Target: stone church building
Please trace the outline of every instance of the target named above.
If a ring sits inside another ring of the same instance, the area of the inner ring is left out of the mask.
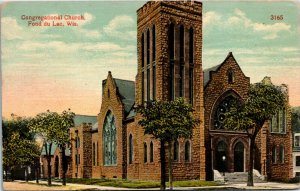
[[[194,117],[202,121],[193,130],[193,135],[191,139],[179,139],[172,144],[173,175],[175,180],[198,179],[211,181],[217,172],[247,172],[249,145],[249,138],[245,132],[228,130],[224,128],[223,122],[231,100],[236,99],[242,101],[247,99],[247,94],[250,84],[250,78],[244,74],[231,52],[220,65],[204,70],[202,63],[202,3],[197,1],[150,1],[137,10],[137,53],[138,62],[136,80],[130,81],[116,78],[110,71],[107,77],[102,83],[102,104],[96,123],[90,124],[86,122],[71,129],[70,161],[69,165],[68,176],[75,178],[119,178],[153,180],[160,180],[160,161],[159,154],[160,146],[159,141],[144,133],[143,128],[137,124],[141,117],[134,110],[135,106],[154,99],[161,100],[172,100],[176,97],[184,97],[194,108]],[[271,121],[265,123],[256,140],[255,155],[255,169],[266,178],[274,180],[292,178],[292,138],[290,114],[288,103],[286,109],[278,112]],[[288,95],[288,91],[285,85],[277,86]],[[263,83],[271,83],[270,78],[263,78]]]

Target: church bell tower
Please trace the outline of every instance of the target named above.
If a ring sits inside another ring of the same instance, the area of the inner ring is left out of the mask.
[[[138,71],[136,83],[136,104],[139,105],[146,101],[155,100],[173,100],[177,97],[184,97],[194,108],[194,117],[204,122],[203,85],[202,54],[202,3],[198,1],[149,1],[137,11],[137,45]],[[191,156],[192,167],[195,171],[195,178],[205,179],[205,163],[204,126],[202,122],[193,129]]]

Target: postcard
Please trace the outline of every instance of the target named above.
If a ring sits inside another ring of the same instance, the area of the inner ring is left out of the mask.
[[[299,1],[190,1],[183,1],[56,1],[4,1],[1,5],[1,66],[2,88],[2,120],[8,121],[17,117],[24,118],[34,118],[40,113],[49,111],[59,113],[70,110],[77,116],[75,124],[91,124],[90,144],[90,163],[87,171],[82,165],[87,159],[70,148],[67,178],[121,178],[149,180],[158,180],[160,173],[158,166],[153,165],[158,161],[159,144],[146,136],[139,135],[137,130],[133,130],[137,121],[134,105],[142,100],[163,99],[171,97],[185,97],[196,109],[203,123],[199,128],[199,134],[209,133],[210,138],[199,145],[190,140],[178,142],[178,156],[177,163],[184,164],[183,172],[174,170],[180,174],[192,173],[188,177],[204,180],[218,179],[217,170],[222,180],[222,172],[233,173],[237,171],[247,172],[249,144],[247,138],[243,139],[243,135],[235,134],[224,138],[226,149],[218,154],[214,144],[218,144],[222,120],[219,115],[221,111],[216,105],[226,104],[226,98],[219,99],[230,87],[232,93],[244,99],[246,95],[243,86],[261,82],[264,78],[277,86],[285,87],[288,93],[288,105],[292,108],[300,107],[300,52]],[[278,156],[274,160],[282,161],[283,176],[290,178],[300,174],[300,170],[293,162],[299,159],[293,153],[294,137],[289,115],[283,112],[278,114],[278,134],[288,140],[283,143],[285,151],[280,148],[281,143],[271,126],[270,135],[278,147],[273,151],[268,143],[259,146],[260,154],[256,171],[265,177],[283,179],[267,161],[273,161],[272,153]],[[53,148],[52,169],[52,176],[62,178],[60,158],[56,160],[58,146]],[[30,176],[33,181],[37,175],[33,167],[22,172],[16,179],[23,179]],[[46,160],[40,158],[39,176],[46,180],[47,175]],[[194,159],[203,146],[211,157],[202,156],[198,159]],[[107,130],[111,133],[109,139],[100,133]],[[238,153],[237,143],[241,143],[242,153]],[[176,179],[189,179],[179,175],[174,175]],[[79,136],[76,130],[71,130],[73,136]],[[219,84],[210,90],[209,86],[214,83]],[[225,164],[221,161],[223,155],[227,157]],[[136,138],[140,136],[144,138],[137,143]],[[116,125],[107,126],[108,120]],[[142,143],[146,143],[146,155],[143,154],[145,147]],[[124,135],[119,133],[125,126]],[[129,139],[130,135],[133,140],[132,147]],[[4,174],[4,178],[12,173],[10,169],[8,174]],[[121,152],[121,145],[127,149]],[[190,164],[195,160],[199,165]],[[240,162],[234,156],[239,156]],[[199,171],[194,173],[192,169]]]

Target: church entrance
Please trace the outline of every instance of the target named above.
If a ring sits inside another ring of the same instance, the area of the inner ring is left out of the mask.
[[[55,161],[55,177],[59,177],[59,160],[58,156],[56,156]]]
[[[221,172],[223,172],[227,171],[227,166],[226,161],[227,157],[226,155],[227,147],[224,141],[220,141],[217,146],[216,149],[215,161],[216,161],[215,169]]]
[[[244,147],[243,143],[239,142],[235,145],[234,150],[234,171],[237,172],[244,172]]]

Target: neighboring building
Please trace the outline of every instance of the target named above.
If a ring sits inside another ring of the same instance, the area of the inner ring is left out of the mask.
[[[62,176],[62,164],[61,151],[57,144],[53,143],[51,149],[51,176],[54,177],[61,178]],[[80,129],[80,134],[83,134],[81,129],[87,129],[87,127],[91,127],[91,124],[93,124],[97,123],[97,117],[95,116],[77,115],[74,118],[74,125],[75,127],[70,129],[70,134],[73,136],[72,132],[78,132],[78,129]],[[72,150],[77,147],[72,145],[64,151],[68,162],[68,168],[67,172],[66,177],[70,178],[73,177],[77,177],[76,173],[78,169],[75,163],[77,163],[72,159],[76,159],[76,152]],[[43,145],[42,149],[40,161],[41,165],[41,177],[47,177],[48,175],[47,159],[46,154],[45,148]],[[76,139],[78,140],[77,144],[79,148],[80,143],[80,139]],[[75,141],[71,139],[72,144]],[[88,131],[90,131],[90,128],[88,128]],[[88,147],[90,146],[89,144]]]
[[[296,116],[292,119],[293,137],[293,176],[300,177],[300,119]],[[296,108],[292,108],[293,113],[298,114],[300,117],[300,107],[294,107]]]
[[[111,71],[102,84],[102,102],[100,112],[97,119],[97,123],[87,124],[70,129],[71,141],[72,177],[95,178],[119,178],[153,180],[160,180],[160,160],[159,155],[160,143],[149,135],[145,135],[142,127],[137,124],[142,117],[134,112],[134,106],[153,99],[162,100],[172,100],[176,97],[184,97],[194,108],[194,117],[202,121],[193,130],[193,136],[190,140],[181,138],[174,142],[172,147],[173,173],[174,180],[200,179],[205,180],[211,180],[214,176],[213,170],[231,172],[246,172],[249,149],[249,139],[244,132],[226,130],[223,125],[224,115],[232,99],[246,100],[250,82],[250,78],[245,76],[232,54],[230,52],[223,63],[217,66],[203,71],[202,64],[202,3],[197,1],[152,1],[147,3],[137,11],[137,46],[138,68],[135,82],[113,78]],[[271,122],[267,122],[256,139],[255,169],[269,179],[279,180],[292,177],[292,139],[290,110],[287,102],[286,110],[278,112]],[[277,86],[288,95],[286,86]],[[263,83],[271,83],[270,78],[264,78]],[[225,164],[222,159],[224,155],[226,157]]]

